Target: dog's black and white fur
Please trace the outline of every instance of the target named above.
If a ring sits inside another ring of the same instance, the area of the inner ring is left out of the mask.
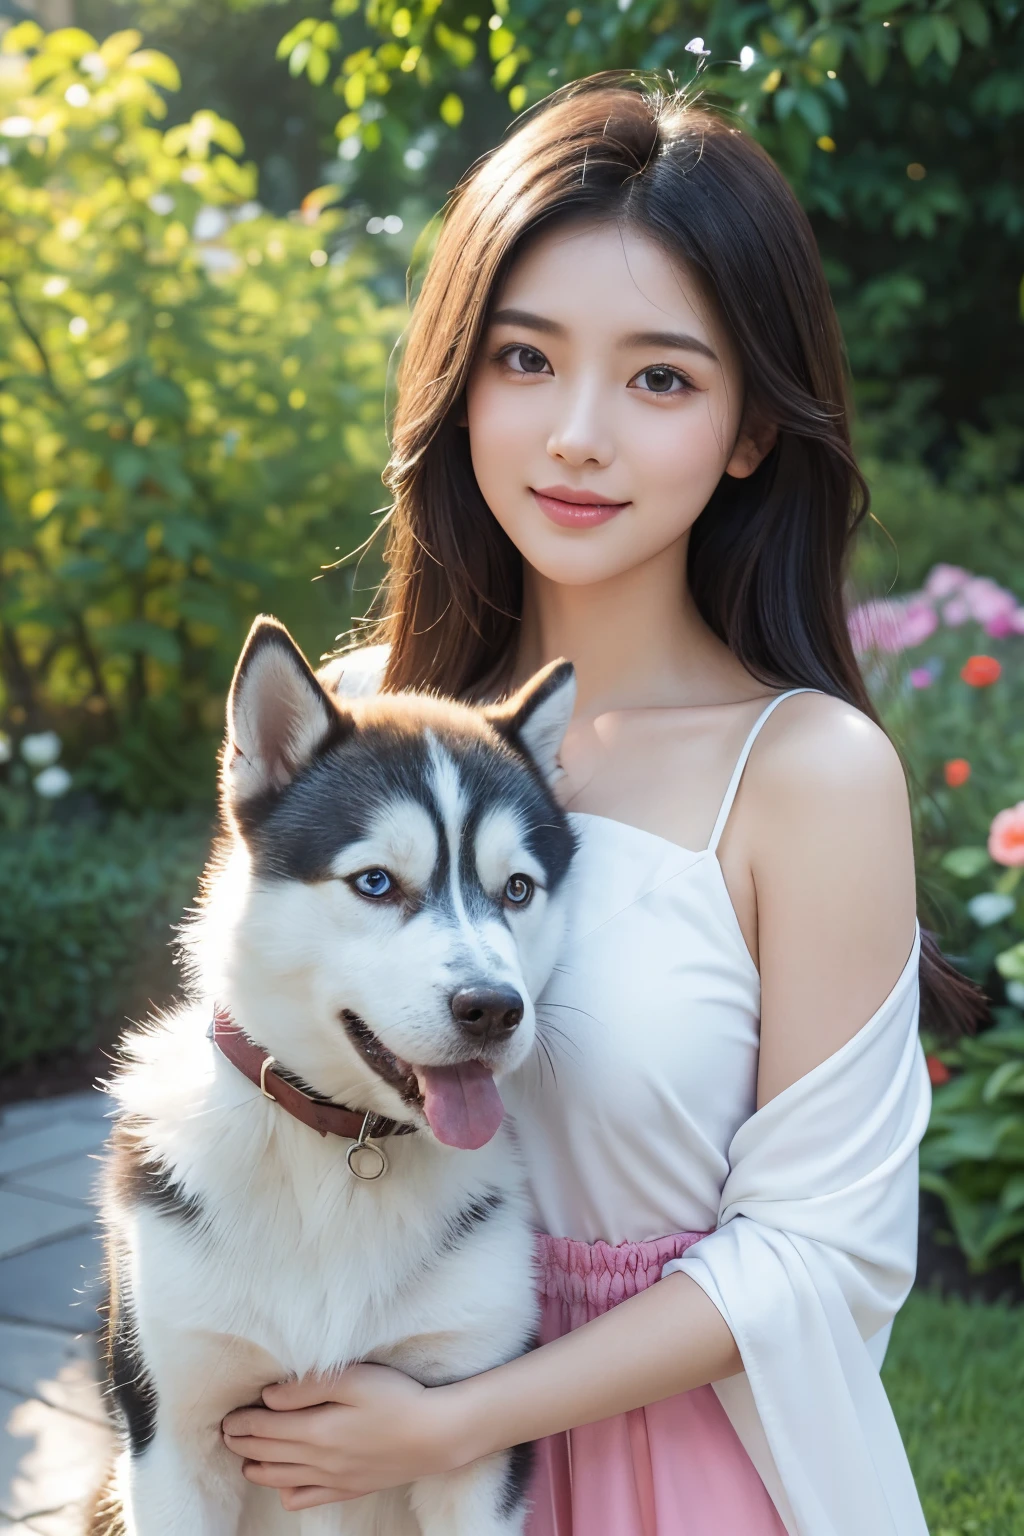
[[[226,836],[207,873],[202,904],[186,938],[194,1000],[129,1036],[111,1090],[117,1105],[103,1201],[111,1272],[110,1367],[125,1436],[108,1497],[94,1527],[131,1536],[402,1536],[513,1536],[524,1528],[527,1456],[513,1450],[390,1493],[287,1515],[274,1492],[248,1484],[219,1436],[221,1416],[288,1375],[329,1374],[356,1360],[392,1364],[429,1385],[466,1377],[528,1349],[537,1325],[529,1220],[513,1141],[504,1126],[474,1151],[440,1142],[429,1125],[423,1088],[432,1071],[443,1086],[475,1060],[501,1078],[534,1049],[534,1001],[552,969],[563,929],[562,899],[575,841],[549,786],[574,695],[572,667],[555,663],[503,705],[480,710],[413,693],[347,698],[330,694],[278,623],[256,621],[232,684],[221,783]],[[319,1134],[285,1113],[221,1055],[207,1034],[216,1004],[308,1092],[417,1127],[384,1143],[390,1170],[373,1183],[354,1178],[345,1164],[350,1141]]]

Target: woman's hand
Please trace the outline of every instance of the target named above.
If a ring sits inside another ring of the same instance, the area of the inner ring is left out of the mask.
[[[223,1420],[225,1445],[245,1460],[244,1475],[252,1482],[279,1489],[284,1509],[296,1511],[405,1484],[423,1476],[450,1471],[493,1452],[612,1416],[742,1371],[738,1347],[718,1308],[689,1275],[674,1274],[568,1334],[482,1373],[445,1386],[425,1388],[397,1370],[370,1364],[354,1365],[335,1378],[267,1387],[262,1395],[267,1408],[241,1408]]]
[[[427,1389],[398,1370],[371,1364],[356,1364],[332,1379],[314,1378],[267,1387],[262,1394],[265,1407],[240,1408],[226,1416],[222,1425],[225,1446],[244,1459],[242,1473],[251,1482],[279,1490],[282,1506],[291,1512],[351,1499],[459,1466],[457,1426],[444,1388]]]

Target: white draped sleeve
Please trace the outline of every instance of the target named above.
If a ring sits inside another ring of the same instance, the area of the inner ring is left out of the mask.
[[[918,1201],[918,1146],[928,1121],[932,1093],[918,1032],[920,928],[908,961],[892,992],[871,1019],[837,1052],[759,1109],[733,1136],[716,1230],[662,1270],[689,1274],[710,1297],[731,1327],[745,1371],[715,1384],[714,1390],[779,1509],[790,1536],[927,1536],[927,1529],[903,1444],[879,1374],[892,1320],[908,1293],[915,1275]]]

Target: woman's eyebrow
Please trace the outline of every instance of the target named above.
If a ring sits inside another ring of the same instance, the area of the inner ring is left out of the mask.
[[[645,331],[631,334],[623,338],[619,344],[623,349],[642,347],[667,347],[685,351],[694,351],[717,363],[719,361],[717,355],[707,343],[687,333],[680,333],[665,331]]]
[[[559,323],[528,311],[516,308],[504,308],[494,312],[491,317],[491,324],[513,324],[550,334],[566,335],[566,328]]]
[[[717,363],[719,359],[711,347],[703,341],[689,334],[666,331],[645,331],[632,333],[622,338],[618,345],[623,350],[649,346],[696,352]],[[518,325],[543,333],[564,336],[567,329],[557,322],[529,311],[516,308],[504,308],[493,312],[490,323]]]

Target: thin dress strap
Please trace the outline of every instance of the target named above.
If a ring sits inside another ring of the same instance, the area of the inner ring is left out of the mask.
[[[751,748],[762,726],[776,707],[786,698],[804,692],[823,692],[811,687],[797,687],[780,694],[770,701],[756,720],[747,737],[735,766],[713,829],[707,850],[710,854],[715,852],[729,815]]]

